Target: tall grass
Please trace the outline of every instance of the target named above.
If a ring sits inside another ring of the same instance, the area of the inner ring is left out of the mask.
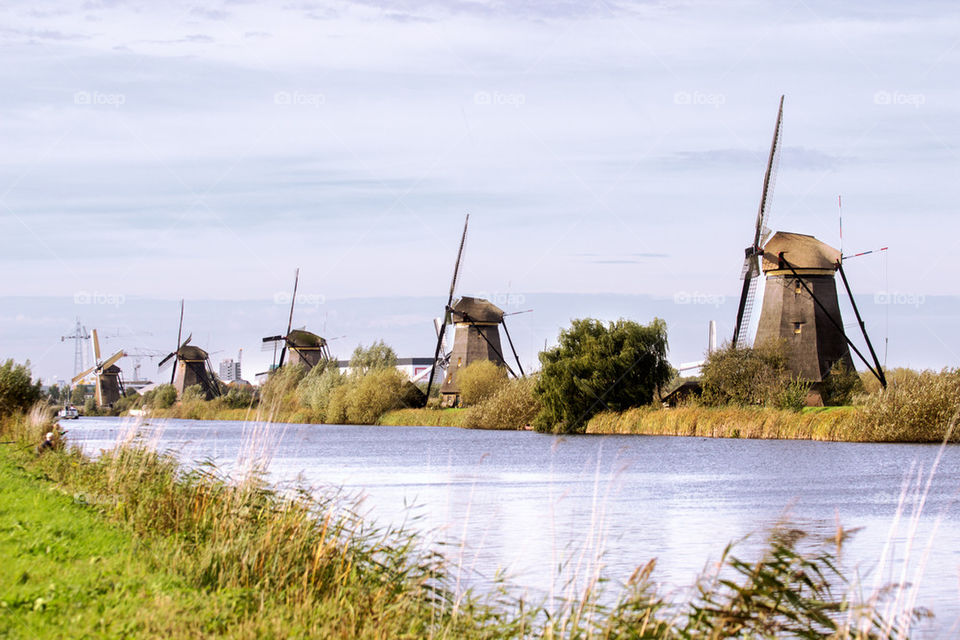
[[[939,372],[899,370],[890,378],[886,391],[879,389],[857,399],[861,429],[866,439],[880,441],[905,442],[941,442],[946,437],[951,419],[960,408],[960,369],[945,369]],[[952,432],[951,441],[960,441],[960,433]]]
[[[484,595],[458,591],[455,573],[436,550],[425,548],[418,536],[399,528],[370,526],[341,495],[293,487],[282,490],[267,484],[258,469],[237,478],[227,478],[209,463],[185,470],[172,455],[160,454],[132,439],[91,461],[76,450],[51,452],[38,457],[20,453],[19,463],[40,472],[64,491],[100,497],[88,506],[140,538],[139,553],[148,554],[156,565],[179,575],[198,593],[228,597],[231,606],[211,612],[203,628],[178,628],[176,635],[196,637],[213,635],[350,638],[728,638],[732,637],[879,638],[909,626],[915,617],[904,602],[883,613],[892,590],[881,589],[870,602],[859,601],[837,562],[838,546],[821,540],[812,551],[801,551],[801,533],[780,527],[773,533],[763,554],[753,562],[737,558],[727,549],[717,569],[704,573],[689,598],[674,599],[661,594],[653,584],[653,561],[638,569],[624,585],[614,586],[604,579],[597,562],[583,588],[556,601],[528,602],[503,582]],[[4,425],[4,436],[32,436],[31,420],[20,418]]]

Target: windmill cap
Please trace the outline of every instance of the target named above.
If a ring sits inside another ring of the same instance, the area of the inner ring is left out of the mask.
[[[294,345],[300,347],[321,347],[327,343],[323,338],[316,334],[302,329],[293,329],[287,336],[287,340]]]
[[[455,322],[460,322],[465,321],[467,317],[474,322],[481,322],[500,323],[503,319],[503,311],[495,305],[487,300],[473,297],[463,296],[452,306],[452,314]]]
[[[199,347],[191,345],[183,346],[179,349],[177,354],[179,359],[188,361],[195,360],[201,361],[208,359],[208,353]]]
[[[764,252],[762,266],[764,273],[781,270],[778,260],[778,255],[782,252],[786,260],[797,270],[820,270],[832,272],[836,271],[836,264],[841,256],[839,251],[810,235],[786,232],[777,232],[766,244],[763,248]]]

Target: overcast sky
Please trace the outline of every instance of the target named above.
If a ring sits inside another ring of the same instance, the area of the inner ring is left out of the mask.
[[[538,293],[737,296],[743,249],[749,243],[779,96],[785,93],[784,146],[769,226],[839,243],[837,194],[843,194],[845,253],[889,245],[888,255],[859,258],[847,266],[855,291],[866,296],[958,296],[958,186],[960,14],[955,3],[695,2],[680,3],[397,0],[393,2],[264,3],[127,3],[119,1],[4,4],[0,12],[0,141],[0,295],[62,298],[63,334],[77,315],[92,315],[76,296],[269,302],[290,288],[294,267],[302,268],[301,290],[315,301],[351,297],[444,296],[465,212],[472,218],[460,293],[533,295]],[[4,327],[35,327],[29,307],[0,310]],[[956,364],[957,339],[941,334],[943,365]],[[16,337],[5,333],[0,352],[15,353]]]

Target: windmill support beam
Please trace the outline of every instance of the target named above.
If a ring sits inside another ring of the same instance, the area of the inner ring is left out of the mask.
[[[853,350],[872,374],[883,384],[885,383],[882,373],[878,373],[853,342],[847,336],[841,323],[832,315],[815,295],[801,276],[796,270],[793,265],[786,260],[781,252],[778,257],[781,264],[787,267],[796,278],[808,295],[810,295],[815,304],[840,333],[844,338],[849,347]]]
[[[516,361],[522,378],[526,376],[524,372],[513,342],[507,327],[505,320],[502,324],[512,352]]]
[[[861,316],[842,266],[842,261],[838,260],[836,264],[853,309],[859,326],[866,342],[876,369],[875,373],[883,388],[887,389],[887,383],[884,372],[871,341],[867,333],[864,322]]]

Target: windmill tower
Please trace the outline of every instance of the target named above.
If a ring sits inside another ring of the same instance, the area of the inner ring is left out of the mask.
[[[97,330],[93,328],[92,332],[94,366],[74,376],[71,383],[75,384],[92,373],[95,375],[95,401],[97,407],[112,407],[123,395],[124,391],[121,370],[115,363],[126,355],[122,350],[117,352],[106,360],[102,360]]]
[[[181,343],[184,307],[184,303],[181,299],[181,307],[177,346],[176,350],[167,355],[159,364],[159,370],[163,370],[172,364],[171,383],[176,389],[179,398],[187,387],[198,385],[202,386],[207,400],[221,396],[219,385],[210,365],[208,352],[196,346],[189,344],[192,338],[192,333]]]
[[[840,362],[848,369],[853,370],[852,349],[885,387],[885,379],[842,269],[842,256],[840,252],[810,235],[784,232],[771,233],[766,224],[780,152],[783,108],[783,96],[781,96],[773,140],[768,159],[752,243],[746,250],[742,273],[743,283],[733,339],[734,347],[748,346],[747,334],[761,270],[766,277],[761,309],[755,341],[757,345],[780,341],[785,344],[788,369],[792,375],[813,383],[810,402],[817,404],[821,402],[820,385],[835,363]],[[835,276],[839,271],[873,358],[872,366],[849,339],[843,327]]]
[[[263,351],[272,351],[276,352],[277,348],[281,349],[278,367],[282,367],[285,359],[289,358],[288,362],[293,365],[300,364],[310,370],[322,361],[331,359],[326,339],[304,329],[292,329],[292,323],[299,277],[299,267],[295,273],[295,280],[286,334],[262,338]]]
[[[476,361],[488,360],[506,368],[511,375],[517,376],[504,359],[499,330],[503,327],[521,375],[524,374],[505,323],[503,311],[488,301],[474,297],[464,296],[453,302],[457,280],[462,260],[469,220],[467,215],[454,269],[443,321],[439,325],[433,368],[432,366],[426,394],[428,399],[436,371],[444,367],[445,373],[440,390],[443,406],[455,406],[459,403],[460,391],[457,375],[461,369]],[[454,345],[450,355],[445,355],[445,331],[448,324],[454,324]]]

